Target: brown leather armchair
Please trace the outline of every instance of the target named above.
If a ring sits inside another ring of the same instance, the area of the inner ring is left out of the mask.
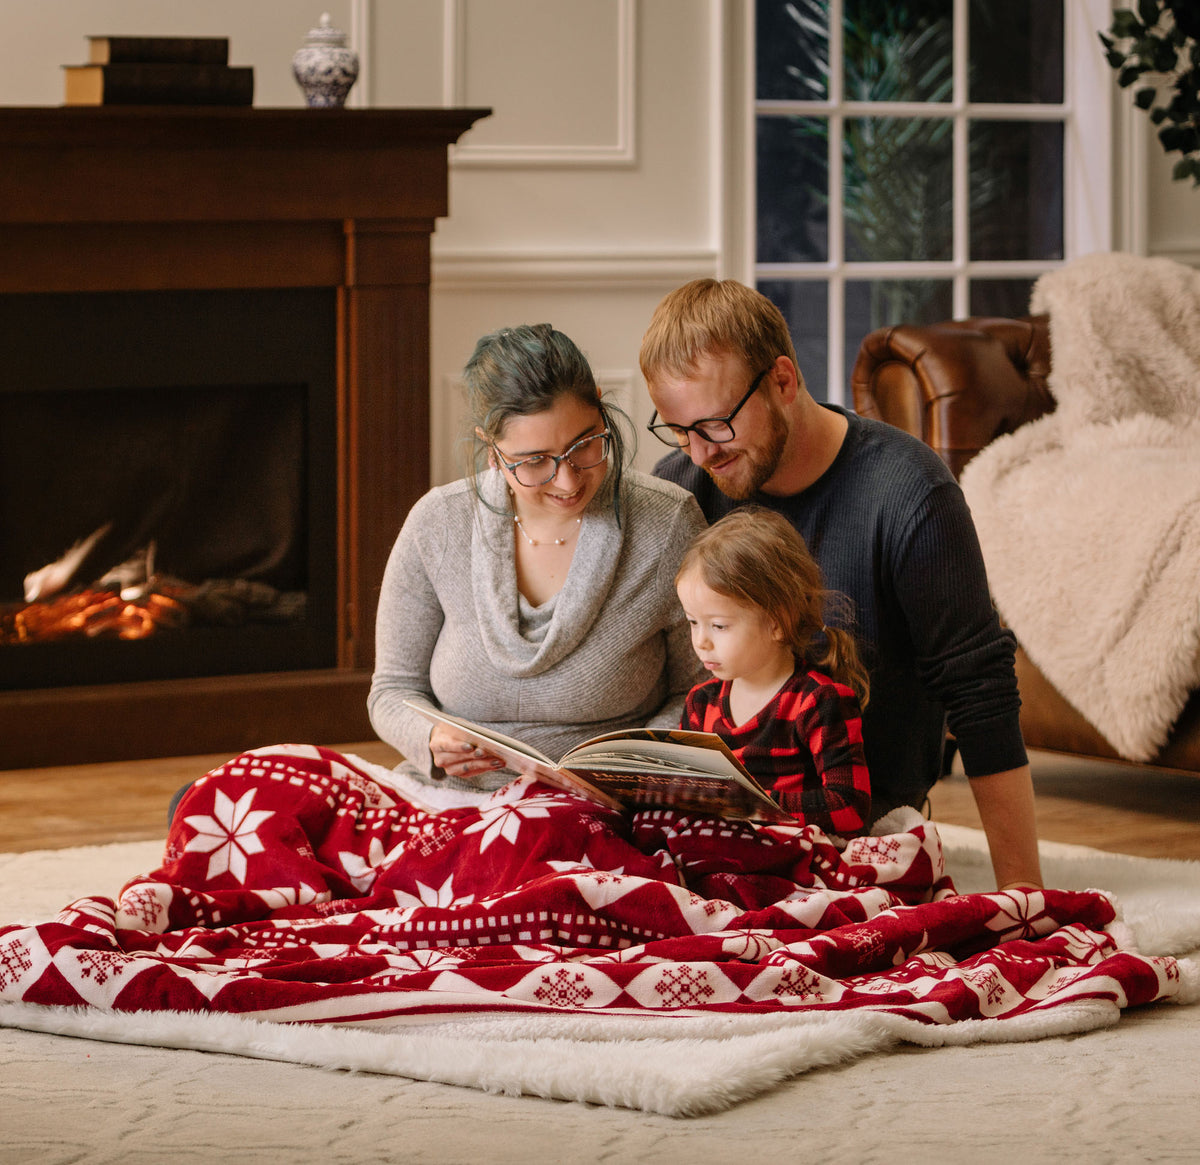
[[[873,331],[864,339],[851,379],[855,411],[893,424],[922,439],[940,455],[957,478],[967,461],[992,440],[1056,408],[1046,384],[1051,358],[1047,316],[1012,319],[978,317],[926,326],[898,325]],[[1112,760],[1122,760],[1104,737],[1065,700],[1018,647],[1016,669],[1022,702],[1021,726],[1029,747]],[[1161,751],[1151,764],[1157,767],[1200,773],[1200,693],[1194,691]]]

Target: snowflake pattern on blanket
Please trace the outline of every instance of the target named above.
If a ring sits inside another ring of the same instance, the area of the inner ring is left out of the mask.
[[[750,825],[654,809],[627,816],[522,778],[474,808],[424,813],[337,752],[289,745],[246,753],[195,782],[179,807],[159,870],[130,880],[118,899],[82,898],[42,925],[0,928],[0,999],[127,1011],[217,1011],[275,1021],[352,1021],[414,1013],[535,1010],[675,1014],[864,1008],[887,1011],[931,1024],[1022,1016],[1084,1000],[1108,999],[1122,1008],[1172,996],[1180,985],[1176,960],[1125,951],[1107,930],[1115,909],[1103,893],[1056,890],[959,895],[945,874],[937,831],[929,822],[893,835],[855,839],[841,849],[814,827]]]

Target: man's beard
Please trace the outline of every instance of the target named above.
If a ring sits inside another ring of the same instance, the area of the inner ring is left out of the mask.
[[[787,441],[787,432],[781,416],[773,414],[770,419],[764,444],[758,447],[741,450],[736,473],[732,475],[715,475],[708,470],[707,466],[703,467],[720,490],[727,496],[736,501],[743,501],[754,495],[776,472]]]

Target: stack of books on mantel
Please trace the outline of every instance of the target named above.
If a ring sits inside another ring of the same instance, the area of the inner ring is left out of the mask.
[[[214,37],[89,36],[89,64],[63,66],[65,78],[65,105],[218,105],[251,106],[254,87],[253,67],[228,65],[229,39]]]

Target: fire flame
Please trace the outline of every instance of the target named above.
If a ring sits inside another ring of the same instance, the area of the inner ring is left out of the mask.
[[[20,643],[43,642],[75,637],[114,637],[126,640],[145,639],[162,627],[176,627],[186,621],[187,611],[183,604],[166,594],[155,592],[135,601],[126,600],[114,591],[89,589],[78,593],[30,603],[0,618],[0,643]]]

